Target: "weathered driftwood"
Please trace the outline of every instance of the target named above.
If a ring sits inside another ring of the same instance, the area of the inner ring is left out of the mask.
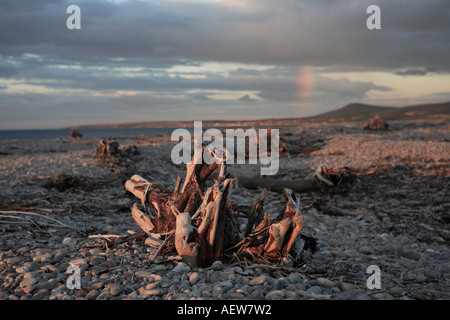
[[[139,151],[136,145],[132,145],[125,147],[120,147],[118,141],[109,141],[106,139],[101,139],[98,144],[96,151],[96,157],[100,158],[111,157],[127,157],[133,155],[138,155]]]
[[[186,178],[182,187],[180,177],[177,181],[174,191],[165,190],[141,177],[136,175],[126,182],[125,188],[141,200],[144,212],[140,210],[136,203],[132,209],[132,216],[143,230],[148,233],[167,234],[175,231],[175,248],[184,261],[193,266],[202,265],[208,265],[222,257],[225,234],[224,235],[226,220],[228,191],[233,180],[225,178],[225,164],[213,162],[208,164],[194,160],[203,154],[205,146],[200,149],[196,149],[193,159],[187,166]],[[212,172],[217,168],[219,172],[215,185],[204,192],[205,183]]]
[[[366,130],[391,130],[390,126],[377,114],[367,122],[363,127]]]
[[[114,141],[110,142],[104,139],[101,139],[98,144],[96,151],[96,156],[99,157],[114,156],[118,156],[119,154],[119,146],[118,142]]]
[[[201,201],[204,197],[203,190],[206,182],[211,173],[216,169],[220,167],[218,181],[224,180],[224,164],[218,164],[214,162],[209,165],[203,163],[197,164],[193,161],[187,165],[187,171],[183,186],[180,191],[181,180],[179,178],[173,192],[161,188],[138,175],[132,176],[125,184],[125,189],[132,193],[140,199],[145,212],[140,211],[136,205],[133,206],[132,214],[135,219],[143,230],[147,232],[158,233],[167,233],[175,230],[176,220],[178,213],[189,212],[191,215],[195,213]],[[146,209],[148,204],[151,210]],[[198,152],[203,152],[204,148]]]
[[[290,189],[294,192],[300,193],[314,191],[319,189],[323,186],[333,186],[335,183],[328,178],[329,172],[327,168],[319,167],[311,176],[301,180],[282,180],[274,178],[247,177],[241,176],[237,177],[238,184],[243,187],[250,189],[254,189],[263,188],[269,190],[278,192],[282,192],[286,189]]]
[[[285,188],[289,188],[295,192],[306,192],[313,191],[319,188],[319,184],[314,180],[297,180],[293,181],[283,180],[272,178],[249,177],[239,176],[237,179],[239,185],[248,189],[253,189],[264,188],[273,191],[282,192]]]
[[[83,137],[83,136],[80,131],[76,130],[72,130],[70,134],[69,133],[69,138],[74,139],[79,139]]]
[[[247,241],[245,241],[242,247],[242,252],[260,260],[266,260],[270,262],[277,261],[284,261],[287,257],[295,242],[299,239],[298,237],[304,225],[304,221],[299,209],[300,201],[298,196],[295,201],[292,196],[292,190],[285,189],[286,203],[285,211],[275,219],[266,213],[263,219],[256,227],[253,233],[247,236]]]
[[[186,263],[193,267],[203,267],[211,265],[214,261],[223,259],[225,251],[235,250],[235,254],[243,254],[261,261],[280,262],[285,260],[296,242],[303,225],[303,219],[299,210],[299,199],[292,199],[292,191],[285,191],[287,201],[285,211],[274,220],[263,209],[263,194],[252,207],[248,216],[248,222],[245,234],[240,234],[236,221],[238,213],[234,211],[228,200],[231,187],[235,180],[227,177],[226,172],[226,164],[214,162],[207,164],[201,161],[194,161],[205,152],[205,146],[196,147],[192,161],[188,164],[184,183],[178,178],[173,192],[169,190],[165,190],[138,175],[134,175],[125,184],[125,188],[141,200],[143,211],[138,208],[138,204],[134,204],[132,210],[132,216],[144,232],[151,236],[156,238],[174,234],[173,246],[176,252],[182,259]],[[217,178],[211,187],[206,188],[206,181],[214,170],[218,170]],[[211,156],[216,156],[212,150]]]

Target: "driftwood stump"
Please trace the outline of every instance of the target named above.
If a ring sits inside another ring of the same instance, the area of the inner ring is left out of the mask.
[[[249,210],[247,227],[244,234],[240,233],[237,222],[238,213],[233,210],[233,206],[228,200],[234,179],[229,178],[226,172],[225,152],[222,153],[223,159],[218,159],[214,151],[210,151],[212,158],[218,160],[209,164],[194,160],[202,155],[205,150],[205,146],[197,147],[191,162],[187,164],[186,176],[183,182],[179,176],[173,191],[164,189],[138,175],[133,175],[125,184],[125,188],[141,200],[142,211],[136,202],[132,208],[132,216],[140,227],[153,240],[163,245],[169,237],[173,238],[174,249],[184,262],[193,267],[206,267],[211,265],[214,261],[223,259],[225,250],[235,255],[242,255],[249,259],[270,262],[283,262],[295,250],[297,241],[301,241],[299,234],[304,224],[303,218],[299,210],[299,198],[289,190],[285,190],[287,202],[285,211],[274,220],[263,208],[263,194]],[[215,170],[219,171],[212,187],[206,188],[206,182]],[[161,241],[163,237],[167,237],[165,241]]]
[[[83,136],[80,131],[76,130],[72,130],[70,134],[69,133],[69,138],[74,139],[78,139],[83,138]]]
[[[391,129],[389,125],[377,114],[366,123],[363,128],[366,130],[389,130]]]

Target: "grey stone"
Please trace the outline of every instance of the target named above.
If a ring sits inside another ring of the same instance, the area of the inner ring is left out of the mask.
[[[160,288],[156,288],[152,289],[148,289],[150,290],[145,289],[141,290],[140,293],[141,295],[146,296],[160,296],[164,294],[164,290]]]
[[[61,284],[52,289],[51,294],[53,296],[57,296],[57,295],[62,293],[67,289],[65,285],[66,284]]]
[[[160,287],[162,284],[162,282],[160,281],[156,281],[158,282],[154,282],[149,284],[144,288],[148,290]]]
[[[6,263],[9,265],[14,265],[23,261],[25,259],[22,257],[11,257],[6,260]]]
[[[46,297],[47,291],[48,290],[42,289],[40,290],[38,290],[31,298],[31,300],[40,300],[44,299],[45,295]]]
[[[95,300],[98,296],[99,294],[97,290],[91,290],[85,297],[86,300]]]
[[[154,279],[156,275],[151,272],[147,271],[138,271],[136,272],[135,272],[134,276],[139,279],[149,278],[150,279]]]
[[[102,281],[97,281],[99,282],[92,283],[90,287],[92,291],[93,290],[97,290],[102,289],[105,285],[106,284]]]
[[[38,255],[33,258],[33,261],[38,262],[43,262],[41,263],[49,262],[51,261],[53,257],[53,253],[49,252],[50,253],[44,253],[40,255]]]
[[[176,273],[182,273],[187,272],[191,269],[190,268],[187,264],[183,262],[179,262],[176,267],[171,270]]]
[[[99,300],[106,299],[110,299],[112,297],[109,291],[110,290],[104,290],[94,299]]]
[[[306,285],[303,283],[298,283],[295,285],[296,289],[306,291]]]
[[[234,286],[231,280],[225,280],[227,281],[223,281],[217,284],[219,286],[227,288],[232,288]]]
[[[249,281],[249,285],[254,286],[262,285],[267,282],[267,276],[263,274],[259,276],[254,278]]]
[[[334,287],[337,284],[333,281],[322,277],[320,277],[317,279],[317,283],[318,285],[330,288]]]
[[[69,264],[69,265],[73,266],[77,266],[80,267],[84,266],[88,263],[87,259],[79,258],[80,259],[75,259],[70,261]]]
[[[281,289],[290,284],[290,282],[287,278],[283,277],[281,277],[277,279],[278,283],[277,285],[279,290],[280,289]]]
[[[119,284],[117,284],[110,287],[110,294],[114,296],[117,296],[121,294],[124,290],[124,289],[123,285]]]
[[[313,286],[309,288],[305,291],[308,292],[319,294],[323,294],[321,293],[323,292],[321,287],[319,286]]]
[[[185,279],[186,280],[182,280],[179,286],[179,289],[182,290],[191,290],[191,288],[192,288],[190,283],[189,280]]]
[[[35,261],[29,261],[24,263],[23,267],[27,269],[27,271],[35,271],[40,269],[41,265],[42,264]]]
[[[105,262],[105,257],[101,256],[95,256],[91,258],[89,262],[90,265],[95,266],[100,264],[104,262]]]
[[[33,277],[29,277],[20,282],[20,284],[19,284],[21,288],[23,288],[27,286],[34,285],[37,283],[37,279]]]
[[[341,290],[337,287],[333,287],[331,290],[331,291],[334,296],[337,296],[340,292],[341,294]]]
[[[157,264],[151,267],[152,272],[156,272],[169,270],[167,269],[169,268],[165,265],[161,264]]]
[[[366,291],[362,289],[355,289],[353,290],[348,290],[338,295],[335,299],[338,300],[352,300],[359,295],[360,295]]]
[[[404,289],[398,286],[395,286],[389,289],[390,293],[394,295],[394,296],[398,295],[402,295],[404,293]]]
[[[51,253],[53,250],[49,248],[38,248],[34,250],[33,251],[34,256],[39,256],[44,254]]]
[[[353,300],[372,300],[372,299],[367,292],[362,292],[364,293],[360,293],[354,296]]]
[[[44,272],[40,270],[36,270],[38,271],[26,272],[25,274],[24,272],[23,279],[33,278],[37,278]]]
[[[337,287],[343,292],[348,291],[356,289],[356,286],[352,284],[344,282],[342,283]]]
[[[416,251],[405,251],[403,255],[405,257],[409,259],[417,261],[420,260],[421,256],[421,254]]]
[[[303,279],[302,278],[299,274],[295,273],[291,273],[287,278],[288,279],[290,283],[294,284],[301,283]]]
[[[235,299],[240,300],[245,298],[245,295],[241,293],[235,292],[231,294],[227,297],[230,299]]]
[[[283,290],[273,290],[265,295],[265,298],[269,300],[277,300],[281,299],[285,297],[285,291]]]
[[[250,294],[249,293],[245,288],[246,287],[241,287],[237,289],[236,288],[236,293],[246,295],[246,296]]]
[[[394,300],[394,297],[391,295],[387,293],[383,292],[378,292],[380,293],[376,293],[372,294],[372,298],[376,300]]]
[[[194,272],[190,275],[189,280],[191,284],[191,285],[195,285],[200,279],[200,274],[198,272]]]
[[[20,267],[15,267],[15,271],[18,273],[25,273],[30,271],[30,269],[27,265],[27,267],[23,266],[18,266]]]
[[[64,238],[62,242],[64,246],[74,247],[77,243],[76,239],[74,239],[70,237],[65,237],[67,238]]]
[[[36,287],[37,279],[32,277],[31,277],[22,281],[19,285],[22,290],[27,294],[31,293]]]
[[[212,265],[211,264],[211,269],[218,271],[218,270],[222,270],[224,266],[222,262],[220,261],[214,261]]]
[[[55,281],[41,281],[36,284],[36,290],[47,289],[45,290],[50,290],[54,288],[57,284],[57,282]]]

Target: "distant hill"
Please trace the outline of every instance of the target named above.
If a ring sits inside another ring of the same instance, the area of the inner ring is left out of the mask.
[[[296,125],[307,122],[327,121],[331,122],[360,121],[366,121],[378,114],[383,120],[412,120],[435,119],[450,119],[450,102],[428,104],[400,107],[386,107],[355,103],[347,105],[339,109],[324,113],[316,116],[301,118],[268,119],[235,121],[237,120],[208,120],[203,122],[203,127],[225,127],[229,126],[234,127],[263,126],[277,126]],[[188,127],[192,127],[194,121],[151,121],[147,122],[125,123],[87,125],[74,126],[67,129],[115,128],[158,128],[167,127],[171,128]]]
[[[386,107],[355,103],[349,104],[339,109],[327,112],[316,116],[305,118],[305,120],[320,121],[365,121],[373,117],[378,114],[383,120],[410,120],[427,119],[450,118],[450,102],[445,102],[443,103],[427,104],[399,107]]]

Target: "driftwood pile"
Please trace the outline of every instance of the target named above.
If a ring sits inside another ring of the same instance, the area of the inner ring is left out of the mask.
[[[120,146],[118,142],[110,139],[101,139],[98,144],[96,150],[95,157],[99,162],[100,165],[111,169],[112,171],[121,176],[128,176],[129,172],[133,170],[133,163],[137,158],[140,154],[140,152],[136,145]]]
[[[366,123],[363,127],[366,130],[389,130],[391,129],[389,125],[377,114]]]
[[[245,233],[240,232],[237,219],[241,212],[233,210],[234,205],[228,201],[234,179],[230,178],[226,171],[226,161],[214,161],[209,164],[196,160],[206,150],[204,145],[195,149],[193,159],[188,165],[184,184],[179,176],[173,191],[164,189],[138,175],[133,175],[125,184],[125,188],[141,201],[142,211],[136,202],[132,208],[132,216],[141,228],[148,235],[148,240],[159,247],[158,253],[177,253],[183,261],[192,267],[207,267],[217,260],[223,260],[225,256],[267,263],[292,262],[299,261],[305,242],[300,235],[304,221],[299,209],[300,199],[290,190],[285,188],[286,206],[284,212],[273,218],[263,210],[264,196],[263,194],[251,208],[245,212],[248,221]],[[207,179],[217,170],[217,176],[212,186],[207,187]],[[218,159],[214,152],[210,150],[212,158]]]
[[[77,130],[72,130],[69,135],[69,138],[74,139],[79,139],[83,138],[83,136],[81,132]]]
[[[118,158],[123,157],[128,157],[132,155],[139,155],[140,153],[136,145],[132,145],[125,148],[120,147],[118,141],[109,141],[105,139],[101,139],[97,147],[96,152],[96,157],[101,158],[110,157],[114,157]]]

